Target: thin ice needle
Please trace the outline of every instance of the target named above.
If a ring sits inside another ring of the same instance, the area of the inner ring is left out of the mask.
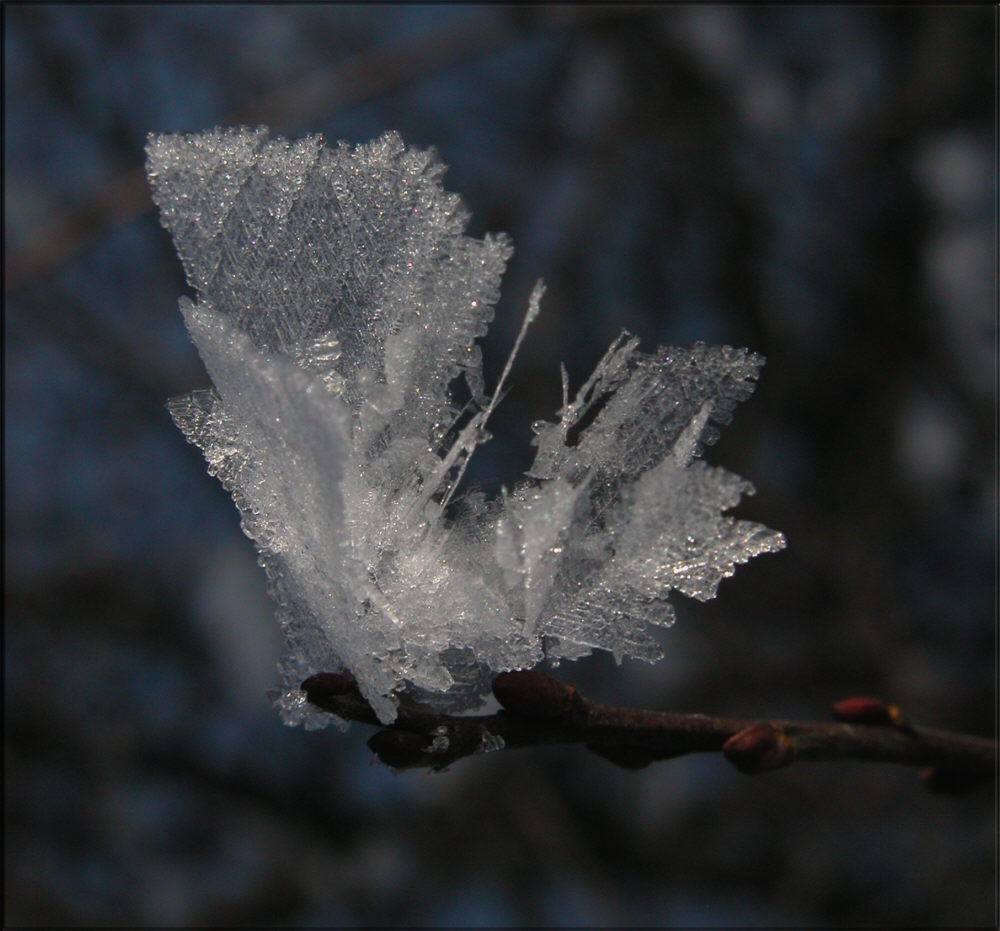
[[[477,430],[482,430],[503,394],[504,384],[510,372],[519,349],[529,327],[538,315],[540,308],[540,301],[545,291],[544,281],[540,278],[536,283],[529,298],[529,307],[513,347],[510,353],[490,402],[477,426]],[[462,464],[456,477],[441,503],[440,507],[443,512],[459,485],[472,455],[468,455]]]

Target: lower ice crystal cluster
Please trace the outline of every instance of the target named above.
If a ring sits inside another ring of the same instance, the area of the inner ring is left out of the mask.
[[[349,670],[383,723],[394,720],[398,695],[405,691],[443,711],[477,705],[496,673],[584,656],[596,648],[653,661],[662,654],[648,627],[672,623],[671,590],[708,600],[738,563],[785,546],[781,533],[725,515],[751,484],[698,458],[738,402],[750,396],[763,358],[746,350],[700,344],[640,353],[637,339],[623,332],[573,398],[563,369],[563,403],[555,422],[534,424],[537,453],[525,479],[495,500],[458,489],[466,464],[480,442],[514,355],[492,396],[485,394],[478,338],[486,332],[511,246],[505,236],[465,237],[468,215],[459,198],[441,187],[444,167],[432,151],[413,150],[391,131],[367,145],[327,147],[318,134],[290,143],[258,127],[149,137],[147,169],[153,195],[199,300],[181,299],[181,310],[215,387],[170,401],[173,418],[237,502],[244,530],[256,544],[289,646],[277,703],[286,722],[320,726],[335,718],[306,704],[298,684],[315,672]],[[472,399],[460,410],[451,390],[462,377]],[[535,287],[519,342],[540,304],[541,285]]]

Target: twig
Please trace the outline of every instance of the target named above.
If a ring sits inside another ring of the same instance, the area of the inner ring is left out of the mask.
[[[924,767],[920,777],[930,790],[955,794],[970,791],[992,780],[996,770],[997,742],[984,738],[906,724],[897,708],[873,698],[854,697],[834,705],[835,722],[757,721],[611,707],[588,701],[574,688],[537,671],[503,673],[494,680],[493,691],[504,710],[493,715],[457,716],[438,713],[403,697],[395,723],[376,732],[368,744],[383,762],[395,768],[443,768],[461,758],[491,750],[561,744],[583,744],[593,752],[625,768],[637,769],[659,760],[695,753],[721,752],[741,773],[757,773],[781,768],[799,761],[857,760]],[[301,687],[312,704],[345,719],[382,726],[349,675],[325,673],[308,678]]]

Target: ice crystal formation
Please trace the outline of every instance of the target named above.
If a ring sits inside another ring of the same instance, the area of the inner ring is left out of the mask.
[[[331,718],[307,705],[298,685],[315,672],[348,670],[383,722],[394,720],[399,696],[408,692],[444,711],[476,705],[497,672],[581,657],[596,648],[653,661],[662,653],[649,627],[673,622],[669,592],[709,600],[737,563],[784,546],[780,533],[727,515],[751,484],[698,458],[738,402],[750,396],[763,358],[747,350],[698,344],[639,353],[637,338],[623,332],[572,398],[563,369],[563,403],[554,421],[534,424],[536,457],[524,480],[492,501],[459,487],[468,458],[488,436],[485,427],[502,387],[486,395],[477,339],[486,333],[511,245],[505,236],[466,237],[466,209],[440,182],[445,168],[432,152],[407,147],[391,132],[367,145],[327,147],[317,134],[290,143],[258,127],[149,137],[147,168],[153,194],[198,300],[180,299],[181,311],[214,386],[170,401],[173,418],[237,502],[244,530],[256,544],[289,646],[276,699],[286,722],[319,726]],[[461,378],[472,400],[460,407],[452,393]],[[540,284],[531,295],[525,327],[539,310]]]

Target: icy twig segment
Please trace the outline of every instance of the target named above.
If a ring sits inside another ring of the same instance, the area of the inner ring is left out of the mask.
[[[328,719],[306,702],[298,684],[317,671],[349,670],[380,721],[393,721],[401,695],[413,693],[442,711],[472,707],[498,672],[584,655],[595,648],[655,660],[660,650],[648,627],[671,622],[670,590],[707,599],[738,562],[785,545],[781,534],[724,515],[752,486],[696,459],[736,404],[750,395],[762,358],[745,350],[697,345],[644,355],[629,333],[618,338],[572,402],[565,368],[559,422],[535,424],[538,453],[526,479],[495,502],[461,489],[460,482],[499,399],[529,325],[539,312],[542,283],[533,290],[526,319],[494,393],[486,396],[478,338],[485,334],[511,247],[504,236],[465,237],[468,213],[440,184],[444,167],[432,152],[408,148],[391,132],[367,145],[327,147],[319,135],[291,142],[246,128],[149,137],[149,183],[198,301],[181,300],[181,310],[215,387],[170,402],[175,420],[233,496],[266,570],[289,646],[278,703],[286,720],[318,727]],[[460,409],[451,391],[463,377],[472,400]]]
[[[740,773],[762,774],[800,762],[843,762],[849,760],[921,767],[918,776],[930,792],[966,795],[996,781],[996,740],[960,733],[936,730],[888,719],[851,723],[816,721],[759,721],[614,707],[591,702],[574,688],[535,670],[503,673],[494,679],[493,692],[505,712],[478,716],[449,716],[412,702],[402,706],[395,724],[376,733],[367,743],[383,763],[394,767],[444,769],[464,757],[490,750],[561,744],[582,744],[590,751],[626,769],[640,769],[654,762],[696,753],[721,753]],[[350,678],[335,674],[318,674],[301,683],[309,702],[349,719],[373,725],[378,721]],[[839,701],[841,707],[861,702],[871,705],[873,698]]]

